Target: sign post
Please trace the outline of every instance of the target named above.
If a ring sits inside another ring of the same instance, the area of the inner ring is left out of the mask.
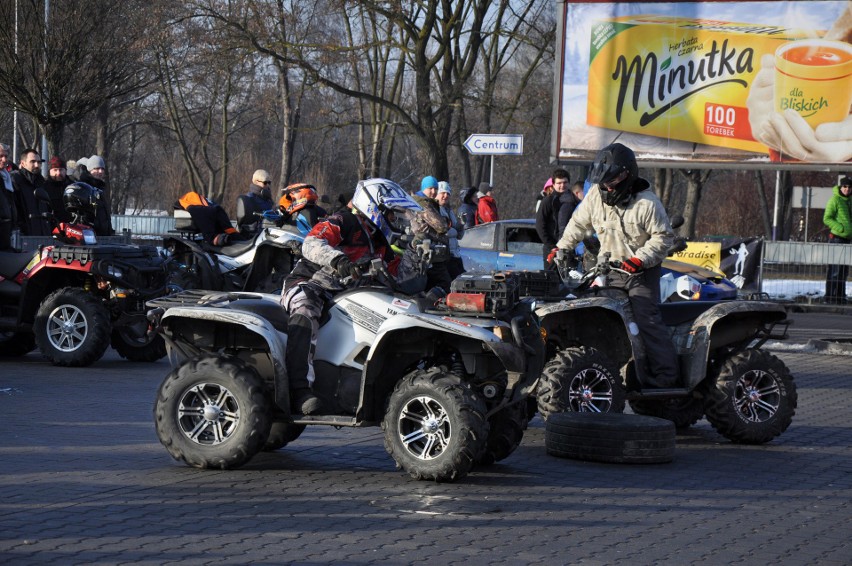
[[[493,187],[494,165],[494,155],[523,155],[523,135],[519,134],[472,134],[467,138],[463,144],[470,154],[475,155],[486,155],[491,156],[490,178],[489,182]]]

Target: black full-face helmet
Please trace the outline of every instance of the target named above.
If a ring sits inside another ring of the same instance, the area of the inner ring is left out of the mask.
[[[95,218],[96,212],[100,197],[100,190],[86,183],[81,182],[77,182],[66,187],[63,196],[63,204],[68,212],[84,221],[89,221]]]
[[[598,185],[604,203],[611,206],[623,203],[629,199],[633,185],[638,178],[638,167],[634,152],[623,144],[615,143],[600,150],[593,163],[589,176],[589,182]]]

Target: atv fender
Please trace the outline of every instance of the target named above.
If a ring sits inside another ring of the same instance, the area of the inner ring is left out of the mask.
[[[163,315],[159,332],[164,338],[168,346],[170,362],[174,368],[206,348],[213,350],[229,345],[244,347],[249,342],[252,350],[261,350],[265,346],[271,365],[271,372],[260,367],[255,368],[266,383],[270,385],[274,392],[274,399],[279,408],[289,414],[289,396],[288,377],[285,364],[286,342],[286,334],[276,330],[269,321],[250,312],[220,308],[200,306],[196,307],[170,307]],[[187,338],[180,335],[191,333],[191,342],[187,348]],[[230,344],[222,343],[226,339]]]
[[[575,346],[591,347],[607,354],[619,366],[623,366],[630,358],[644,359],[644,346],[635,323],[631,323],[632,313],[629,309],[629,303],[625,294],[624,298],[616,298],[608,296],[587,297],[550,303],[543,303],[535,310],[543,328],[546,332],[548,343],[557,350]]]
[[[723,301],[711,307],[692,322],[680,325],[676,328],[673,340],[681,360],[681,367],[687,387],[691,390],[705,378],[711,353],[725,346],[738,345],[744,348],[755,339],[769,337],[769,329],[777,323],[781,323],[787,319],[786,309],[782,305],[764,301]]]
[[[518,347],[512,342],[504,342],[487,327],[474,325],[461,318],[424,314],[412,314],[410,315],[397,315],[389,318],[380,326],[375,342],[372,346],[368,355],[368,361],[372,361],[375,356],[388,344],[392,344],[395,334],[402,331],[409,331],[413,328],[419,328],[440,333],[466,338],[479,343],[485,348],[489,349],[501,362],[508,372],[524,373],[526,368],[526,358],[524,350]],[[468,360],[463,358],[467,366]],[[473,368],[467,367],[468,372]],[[497,326],[496,321],[492,326]]]

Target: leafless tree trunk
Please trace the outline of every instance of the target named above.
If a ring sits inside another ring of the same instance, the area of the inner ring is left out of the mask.
[[[695,238],[695,225],[704,184],[711,175],[712,170],[677,170],[687,180],[687,190],[686,201],[683,213],[684,219],[684,224],[679,233],[690,239]]]

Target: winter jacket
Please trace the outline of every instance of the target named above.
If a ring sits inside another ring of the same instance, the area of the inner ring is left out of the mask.
[[[44,178],[38,173],[32,173],[22,168],[11,173],[12,182],[14,187],[19,226],[23,235],[38,236],[50,236],[52,232],[52,227],[48,218],[42,216],[42,214],[50,212],[46,194],[41,191],[45,199],[38,198],[37,193],[44,184]]]
[[[477,225],[500,220],[499,217],[496,202],[493,197],[486,195],[479,198],[477,208],[476,223]]]
[[[262,225],[262,219],[254,214],[261,213],[272,209],[274,205],[271,198],[265,198],[265,196],[254,192],[250,189],[247,193],[239,196],[237,200],[237,213],[236,213],[239,230],[245,234],[255,234]]]
[[[843,196],[838,185],[833,188],[833,196],[828,200],[824,214],[823,221],[825,225],[829,228],[832,234],[838,237],[848,239],[852,239],[852,196]]]
[[[18,230],[18,225],[17,210],[14,193],[8,171],[0,170],[0,250],[9,249],[12,245],[12,234],[14,230]]]
[[[339,280],[332,265],[337,258],[344,255],[353,263],[370,259],[381,258],[387,263],[392,274],[395,274],[397,262],[391,247],[380,232],[372,227],[363,216],[353,213],[350,208],[319,221],[307,235],[302,245],[302,257],[286,280],[285,287],[289,289],[294,285],[304,281],[310,280],[326,290],[332,292],[342,291],[344,287]]]
[[[94,176],[83,168],[80,172],[79,181],[88,184],[101,191],[99,199],[93,229],[98,236],[110,236],[114,234],[114,230],[111,223],[111,208],[109,187],[105,181]]]
[[[555,191],[543,198],[542,203],[536,214],[536,231],[544,244],[544,248],[548,251],[554,247],[578,203],[577,198],[568,190],[561,193]]]
[[[68,178],[61,181],[57,181],[48,177],[43,187],[47,193],[50,199],[50,205],[56,222],[71,222],[71,215],[65,208],[63,197],[65,188],[72,183]]]
[[[455,214],[449,206],[440,207],[440,215],[445,218],[449,227],[446,235],[448,240],[449,253],[453,257],[461,257],[459,249],[459,241],[463,236],[465,227],[463,223],[457,218]]]
[[[621,261],[634,257],[638,258],[646,268],[660,265],[666,257],[673,242],[674,236],[668,217],[660,200],[649,188],[648,181],[639,178],[634,186],[635,193],[624,206],[610,206],[603,203],[599,189],[595,185],[589,192],[582,205],[576,209],[557,245],[561,249],[572,249],[588,235],[589,231],[596,232],[600,243],[600,254],[610,252],[612,261]]]

